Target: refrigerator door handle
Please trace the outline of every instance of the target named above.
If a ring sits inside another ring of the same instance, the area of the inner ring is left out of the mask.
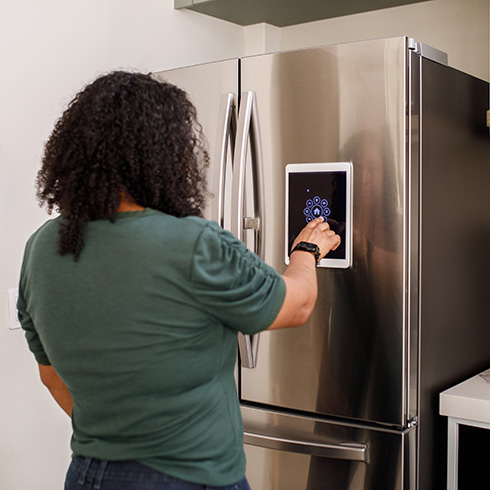
[[[237,130],[237,138],[235,150],[232,192],[233,196],[232,209],[231,232],[240,240],[244,241],[244,229],[254,228],[259,238],[256,242],[255,252],[262,258],[264,257],[265,234],[264,229],[264,198],[263,165],[261,151],[260,131],[258,121],[258,116],[254,92],[250,91],[241,94],[241,99]],[[254,180],[254,199],[257,217],[244,217],[244,204],[246,187],[245,180],[248,144],[251,150],[252,173]]]
[[[241,363],[242,367],[245,367],[250,369],[255,368],[257,360],[258,352],[259,338],[259,334],[252,335],[248,335],[240,333],[238,335],[238,344],[240,355]]]
[[[361,462],[368,463],[369,459],[368,444],[364,443],[342,442],[333,444],[323,443],[312,441],[286,438],[270,435],[252,433],[244,431],[244,443],[250,445],[257,446],[269,449],[292,452],[322,457]]]
[[[225,222],[224,218],[225,210],[225,193],[228,151],[229,145],[231,154],[234,155],[235,146],[236,126],[235,103],[235,95],[231,93],[221,95],[216,144],[217,154],[217,171],[214,175],[213,189],[217,190],[217,195],[213,201],[212,215],[212,219],[218,222],[221,227],[225,229]]]
[[[264,259],[265,247],[265,219],[264,206],[265,196],[264,189],[263,164],[261,150],[260,130],[258,120],[258,113],[254,91],[250,91],[241,93],[241,99],[237,130],[237,138],[235,150],[232,191],[232,204],[231,231],[237,239],[244,241],[244,229],[255,229],[255,237],[254,252]],[[238,337],[239,348],[242,366],[248,368],[255,368],[257,360],[259,335],[249,336],[240,333]],[[250,144],[253,182],[253,194],[256,217],[244,217],[244,205],[246,186],[245,182],[247,158],[247,151]]]

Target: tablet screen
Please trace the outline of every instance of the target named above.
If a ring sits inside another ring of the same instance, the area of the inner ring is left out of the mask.
[[[337,249],[328,253],[319,265],[329,267],[348,267],[350,263],[350,237],[351,221],[350,217],[351,209],[350,203],[351,185],[350,164],[340,162],[336,164],[292,164],[287,166],[286,187],[286,195],[288,199],[286,207],[287,220],[286,225],[287,241],[286,246],[287,254],[290,251],[294,240],[298,234],[307,223],[316,218],[322,216],[329,224],[331,229],[341,236],[341,244]]]

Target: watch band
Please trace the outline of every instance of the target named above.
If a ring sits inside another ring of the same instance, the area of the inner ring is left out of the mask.
[[[295,251],[297,250],[309,252],[314,254],[317,266],[321,257],[320,250],[320,248],[315,244],[309,242],[301,241],[291,250],[290,255]]]

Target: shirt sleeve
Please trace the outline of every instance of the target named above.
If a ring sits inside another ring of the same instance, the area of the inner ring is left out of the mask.
[[[24,331],[29,348],[34,355],[38,363],[42,365],[51,365],[38,333],[35,328],[33,321],[27,310],[27,303],[25,297],[23,281],[24,272],[24,264],[22,269],[20,282],[18,292],[17,308],[19,321]]]
[[[282,306],[286,291],[284,280],[274,269],[266,264],[255,254],[249,251],[242,242],[238,240],[230,233],[221,229],[217,224],[210,223],[206,226],[198,239],[192,261],[191,278],[196,300],[206,312],[228,327],[246,334],[254,334],[266,329],[273,323]]]

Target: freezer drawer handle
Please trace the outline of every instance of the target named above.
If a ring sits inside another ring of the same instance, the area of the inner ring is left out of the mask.
[[[254,252],[263,259],[265,251],[264,197],[263,166],[260,132],[256,100],[254,91],[249,91],[241,93],[241,99],[238,120],[233,172],[231,218],[231,231],[237,239],[244,240],[244,229],[254,229],[255,235]],[[259,338],[259,333],[252,336],[239,333],[238,337],[241,365],[246,368],[255,368],[257,361]],[[247,152],[250,145],[250,157],[253,180],[253,199],[256,217],[244,217],[244,206],[246,190],[246,180]]]
[[[267,435],[244,432],[244,443],[250,445],[271,449],[298,453],[322,457],[362,462],[368,463],[368,445],[366,444],[348,442],[344,443],[328,444],[309,441],[296,440]]]

